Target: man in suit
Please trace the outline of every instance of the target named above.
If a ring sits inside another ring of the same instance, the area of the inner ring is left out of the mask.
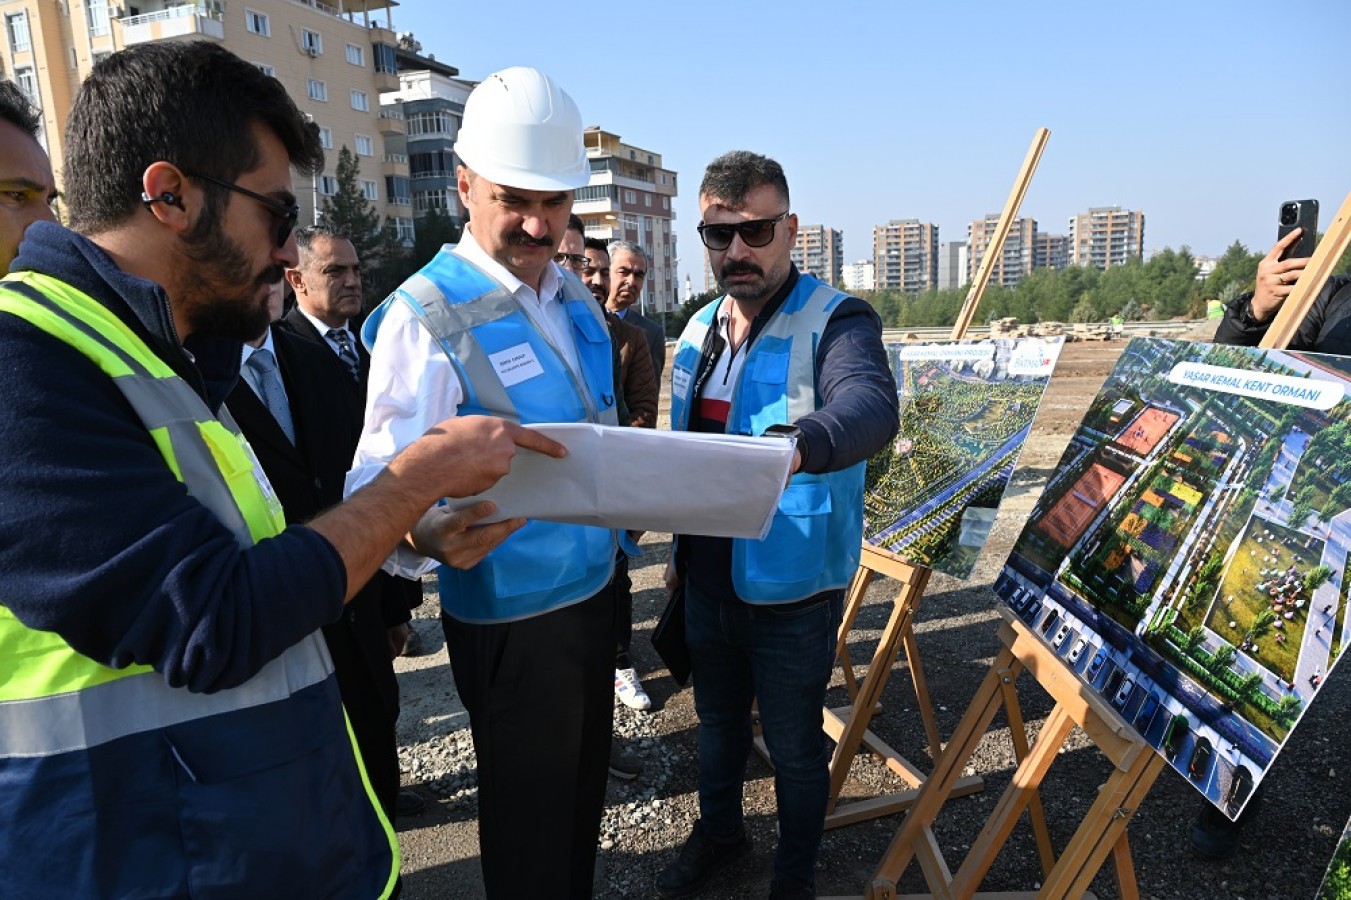
[[[296,304],[279,324],[299,337],[328,348],[343,365],[359,417],[364,409],[369,357],[356,332],[356,319],[362,311],[363,295],[360,262],[353,244],[341,230],[323,224],[296,229],[295,233],[299,263],[286,271],[286,280],[295,293]],[[378,572],[371,583],[384,593],[381,609],[397,655],[416,655],[422,652],[421,644],[409,627],[410,611],[422,603],[421,583]],[[405,815],[421,809],[415,795],[405,791],[399,798]]]
[[[618,239],[608,245],[610,264],[610,293],[606,307],[624,321],[636,325],[645,332],[659,387],[666,357],[665,337],[663,327],[640,313],[634,306],[639,303],[649,269],[649,262],[645,251],[638,244]]]
[[[226,401],[277,495],[288,522],[303,523],[342,500],[344,479],[360,432],[361,416],[351,393],[340,388],[343,379],[351,377],[333,354],[274,325],[244,346],[240,377]],[[395,725],[398,713],[398,689],[391,663],[391,639],[382,623],[380,582],[371,582],[347,605],[341,618],[323,628],[343,701],[370,780],[386,815],[393,821],[398,808],[399,778]],[[282,284],[274,284],[270,310],[274,320],[281,313]]]

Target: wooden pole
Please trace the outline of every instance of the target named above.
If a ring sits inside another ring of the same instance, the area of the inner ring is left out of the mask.
[[[1049,130],[1043,127],[1038,129],[1030,146],[1017,179],[1002,211],[994,236],[986,247],[975,278],[952,330],[951,339],[958,340],[964,337],[970,325],[981,298],[987,286],[994,266],[1002,257],[1002,250],[1013,221],[1017,214],[1050,135]]]

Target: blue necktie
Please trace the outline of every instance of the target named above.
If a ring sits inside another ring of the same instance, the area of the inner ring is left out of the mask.
[[[247,358],[246,365],[252,372],[254,383],[264,404],[272,415],[290,442],[295,445],[295,431],[286,393],[274,355],[268,349],[257,349]]]
[[[338,345],[338,355],[341,361],[346,365],[353,380],[359,382],[360,378],[359,360],[350,338],[348,331],[344,328],[331,328],[327,333],[327,337]]]

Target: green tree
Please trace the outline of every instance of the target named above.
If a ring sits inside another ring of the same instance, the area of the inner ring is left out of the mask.
[[[1204,298],[1216,297],[1227,301],[1240,293],[1251,289],[1255,280],[1257,266],[1262,257],[1262,253],[1250,253],[1241,242],[1235,241],[1226,250],[1202,285],[1201,293]]]
[[[1259,672],[1252,672],[1245,676],[1239,686],[1238,691],[1240,697],[1246,701],[1251,701],[1256,695],[1262,682],[1262,674]]]
[[[1205,631],[1204,627],[1200,625],[1196,625],[1188,631],[1184,647],[1184,651],[1190,654],[1202,643],[1205,635]]]
[[[1305,576],[1304,581],[1304,587],[1311,594],[1330,579],[1332,571],[1327,565],[1320,564],[1311,569]]]
[[[362,266],[364,305],[369,309],[382,300],[412,271],[408,263],[407,252],[392,221],[386,221],[382,227],[381,217],[361,188],[359,162],[356,156],[344,145],[340,150],[336,172],[337,190],[332,196],[324,198],[320,211],[320,221],[330,227],[341,229],[352,243]]]
[[[457,243],[462,236],[463,228],[453,217],[436,208],[432,208],[421,218],[417,220],[413,244],[408,256],[407,264],[410,272],[421,268],[431,261],[444,245]]]
[[[1296,694],[1288,694],[1281,698],[1273,717],[1274,721],[1278,724],[1288,728],[1297,719],[1302,708],[1302,702]]]
[[[671,313],[667,321],[666,328],[667,336],[678,337],[694,314],[709,303],[721,296],[721,292],[715,289],[696,294]]]
[[[1275,621],[1275,613],[1268,607],[1258,612],[1253,621],[1249,632],[1254,639],[1259,638],[1270,630]]]
[[[1207,668],[1213,673],[1219,673],[1231,665],[1236,657],[1236,649],[1230,644],[1225,642],[1215,651]]]

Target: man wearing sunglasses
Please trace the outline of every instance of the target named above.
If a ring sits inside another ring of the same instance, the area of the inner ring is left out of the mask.
[[[334,620],[395,544],[438,497],[477,494],[506,472],[517,441],[556,455],[563,449],[533,432],[483,417],[444,423],[389,464],[393,474],[303,525],[286,522],[274,491],[222,402],[239,375],[242,343],[266,327],[272,287],[295,261],[292,169],[311,175],[324,165],[318,135],[276,79],[208,41],[139,43],[99,62],[82,85],[68,118],[64,172],[72,231],[47,221],[31,225],[0,293],[0,350],[11,395],[0,407],[0,507],[0,785],[0,870],[6,896],[106,898],[136,896],[391,896],[397,877],[398,843],[362,773],[319,627]]]
[[[881,340],[881,322],[871,307],[795,269],[790,256],[798,228],[782,167],[764,156],[737,150],[709,165],[698,195],[703,219],[699,232],[725,295],[695,314],[677,344],[672,373],[672,429],[719,433],[783,435],[796,443],[792,474],[766,539],[755,541],[679,535],[668,572],[668,588],[685,587],[686,628],[699,722],[699,821],[677,857],[659,876],[656,889],[662,898],[693,897],[716,872],[750,848],[743,824],[742,791],[751,739],[751,704],[757,701],[761,725],[775,771],[779,840],[774,859],[770,898],[813,898],[815,866],[829,791],[829,758],[821,713],[833,663],[845,587],[858,565],[862,541],[862,498],[865,461],[891,439],[898,427],[897,392]]]
[[[427,423],[475,411],[522,421],[617,423],[612,347],[602,314],[583,285],[553,262],[570,216],[575,190],[590,180],[581,116],[573,100],[542,72],[518,66],[490,75],[468,97],[456,145],[458,191],[470,219],[459,244],[443,250],[367,317],[362,336],[372,350],[368,409],[348,489],[383,470],[390,454]],[[616,535],[609,529],[536,521],[510,520],[475,528],[449,541],[428,540],[415,528],[410,548],[389,559],[387,569],[412,576],[437,568],[444,630],[456,688],[469,714],[478,768],[480,861],[488,897],[518,896],[523,859],[551,897],[591,897],[613,719],[612,680]],[[433,508],[427,522],[448,514]]]

